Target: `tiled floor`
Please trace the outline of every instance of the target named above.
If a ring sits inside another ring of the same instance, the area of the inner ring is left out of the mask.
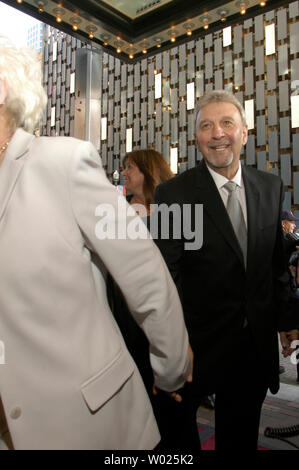
[[[272,450],[296,450],[291,444],[277,439],[268,438],[264,436],[264,431],[266,427],[271,427],[278,428],[299,425],[299,385],[296,381],[297,375],[296,367],[287,359],[282,358],[281,363],[285,368],[285,373],[280,375],[281,383],[280,389],[277,395],[268,394],[263,405],[260,426],[259,445]],[[214,427],[214,411],[201,407],[198,409],[198,420],[203,426]],[[291,442],[299,447],[299,435],[288,439]]]

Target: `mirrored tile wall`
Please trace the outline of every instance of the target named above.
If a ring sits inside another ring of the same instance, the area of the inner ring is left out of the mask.
[[[127,151],[140,148],[154,147],[162,153],[175,171],[181,172],[196,165],[201,158],[196,149],[194,137],[194,109],[197,100],[205,91],[224,88],[233,91],[245,107],[249,128],[249,139],[242,155],[244,163],[281,176],[286,188],[285,208],[299,206],[299,3],[296,1],[253,18],[192,40],[166,51],[132,64],[125,63],[103,52],[102,75],[102,100],[101,153],[108,175],[122,168],[122,160]],[[44,53],[44,74],[50,100],[42,131],[48,135],[59,134],[72,135],[74,96],[73,92],[75,76],[74,52],[77,47],[85,47],[79,41],[65,37],[57,47],[57,52],[51,40]],[[55,80],[55,73],[63,78],[60,85]],[[57,54],[54,62],[53,50]]]

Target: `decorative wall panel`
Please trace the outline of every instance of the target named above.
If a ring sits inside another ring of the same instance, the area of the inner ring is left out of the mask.
[[[233,91],[242,103],[253,100],[254,108],[251,113],[254,119],[242,157],[245,163],[281,176],[286,187],[285,208],[299,203],[299,127],[291,127],[291,99],[299,93],[299,2],[295,1],[245,21],[240,17],[238,22],[225,30],[225,35],[222,29],[187,40],[186,43],[143,59],[132,64],[127,64],[103,52],[102,83],[102,118],[106,118],[106,139],[102,139],[101,155],[108,174],[116,167],[120,165],[125,152],[131,148],[153,147],[162,152],[168,162],[172,148],[177,150],[179,171],[193,167],[202,158],[195,145],[194,134],[194,109],[187,109],[187,88],[195,91],[195,102],[206,90],[225,89]],[[77,72],[74,61],[74,51],[78,48],[87,46],[61,33],[53,32],[47,39],[43,54],[44,85],[48,92],[49,105],[42,129],[43,134],[69,134],[72,127],[74,94],[72,93],[74,76]],[[155,76],[161,73],[161,94],[155,94]]]

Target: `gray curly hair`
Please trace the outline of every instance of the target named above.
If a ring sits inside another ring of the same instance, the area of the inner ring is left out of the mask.
[[[41,77],[41,64],[37,55],[34,51],[28,48],[16,48],[5,36],[0,36],[0,81],[7,86],[7,96],[5,102],[0,106],[4,106],[4,114],[7,124],[11,131],[15,131],[17,127],[21,127],[28,132],[32,132],[37,124],[42,115],[47,102],[46,94],[42,86]]]

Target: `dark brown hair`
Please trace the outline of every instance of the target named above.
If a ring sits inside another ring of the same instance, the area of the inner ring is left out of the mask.
[[[160,183],[174,176],[168,164],[161,153],[153,149],[143,149],[130,152],[124,157],[123,166],[125,168],[127,163],[131,162],[137,166],[140,171],[144,176],[143,191],[147,208],[154,203],[154,195],[155,187]]]

